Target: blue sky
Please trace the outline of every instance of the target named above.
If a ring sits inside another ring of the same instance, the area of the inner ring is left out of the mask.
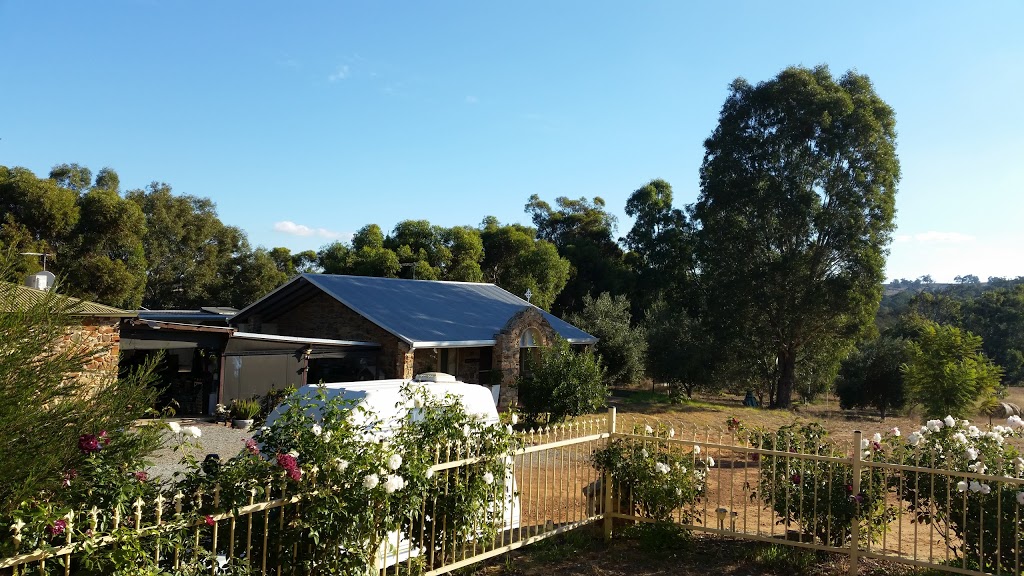
[[[53,164],[69,162],[116,169],[126,190],[162,180],[180,192],[214,199],[222,221],[242,227],[256,246],[314,249],[374,222],[387,231],[402,219],[425,219],[444,226],[476,225],[487,215],[527,223],[523,208],[529,196],[602,197],[619,220],[620,237],[632,224],[622,211],[630,193],[655,177],[671,182],[679,207],[697,199],[703,140],[713,131],[729,82],[740,75],[753,82],[769,79],[786,66],[828,64],[836,75],[853,68],[872,77],[877,91],[896,111],[903,176],[897,199],[897,230],[887,269],[889,277],[1024,276],[1024,189],[1024,35],[1022,2],[742,2],[458,1],[359,2],[155,1],[59,2],[0,0],[0,165],[22,165],[44,176]]]

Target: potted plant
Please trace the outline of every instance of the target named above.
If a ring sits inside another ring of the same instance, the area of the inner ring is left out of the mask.
[[[232,427],[244,430],[248,430],[252,426],[254,419],[260,412],[260,403],[255,399],[242,399],[233,401],[230,408],[230,412],[232,420]]]

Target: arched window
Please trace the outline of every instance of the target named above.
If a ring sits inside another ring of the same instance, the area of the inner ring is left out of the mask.
[[[524,330],[520,338],[519,365],[519,373],[524,376],[527,372],[528,362],[539,360],[539,347],[543,345],[543,341],[539,332],[536,328],[531,327]]]
[[[534,348],[542,345],[540,335],[537,329],[531,327],[523,331],[520,340],[520,348]]]

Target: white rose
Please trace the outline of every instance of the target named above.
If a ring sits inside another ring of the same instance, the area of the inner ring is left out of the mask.
[[[393,454],[388,461],[388,467],[392,470],[397,470],[401,465],[403,461],[401,455],[397,454]]]
[[[329,442],[331,440],[332,436],[332,431],[328,430],[323,434],[323,438],[325,442]]]
[[[647,458],[649,455],[648,451],[646,449],[642,449],[641,452],[642,457]]]
[[[921,435],[917,432],[913,432],[907,436],[906,440],[908,444],[915,447],[919,444],[921,439]]]
[[[655,464],[656,471],[662,474],[668,474],[671,470],[668,465],[660,462]]]
[[[512,425],[507,425],[506,428],[506,432],[511,435],[514,431]]]
[[[882,437],[880,433],[875,433],[872,437],[872,441],[877,443],[881,443],[882,439]]]
[[[519,419],[517,414],[512,414],[511,417],[511,421],[512,425],[514,425],[518,424]]]
[[[187,429],[188,433],[195,438],[200,438],[202,434],[201,430],[196,426],[189,426]]]
[[[653,433],[653,429],[650,425],[646,425],[644,430],[645,434],[649,435]]]
[[[176,422],[168,422],[167,425],[170,430],[175,434],[180,434],[181,432],[181,426]]]
[[[299,452],[295,449],[293,449],[289,451],[288,454],[297,459],[299,456]]]
[[[947,415],[943,421],[944,423],[947,427],[951,427],[955,426],[956,422],[954,418],[950,415]]]
[[[1018,415],[1012,415],[1007,420],[1007,424],[1009,428],[1015,429],[1020,428],[1024,428],[1024,420]]]
[[[669,436],[670,438],[674,438],[676,434],[676,431],[673,429],[675,428],[670,428],[669,432]]]
[[[991,491],[991,487],[987,484],[981,484],[980,491],[983,494],[989,494]]]
[[[969,447],[966,451],[966,455],[969,460],[973,461],[977,459],[979,453],[977,449],[973,447]]]
[[[693,451],[693,452],[695,455],[699,455],[701,452],[701,448],[699,445],[695,445]]]
[[[943,421],[939,420],[929,420],[926,424],[927,429],[932,432],[938,432],[944,425]]]
[[[973,492],[979,492],[981,489],[981,485],[978,481],[974,480],[972,480],[969,485],[969,489]]]
[[[350,463],[346,460],[340,458],[336,458],[335,461],[336,467],[340,472],[344,472],[348,467]]]
[[[431,479],[434,475],[435,473],[433,469],[432,468],[428,468],[428,469],[425,476],[427,479]]]
[[[714,467],[715,465],[715,461],[712,456],[708,456],[707,461],[709,467]]]
[[[957,433],[953,435],[953,439],[960,444],[965,445],[967,444],[967,439],[965,435],[961,432],[957,432]]]
[[[471,434],[471,428],[468,423],[463,426],[463,435],[468,438]]]
[[[494,477],[492,473],[488,471],[483,476],[484,483],[489,485],[493,483],[494,479]]]
[[[390,494],[402,489],[405,485],[405,481],[401,476],[397,475],[389,475],[385,483],[385,491]]]
[[[371,473],[371,474],[365,476],[362,483],[363,487],[371,490],[375,488],[379,485],[379,477],[375,474]]]
[[[314,423],[311,428],[311,430],[314,435],[319,437],[322,433],[322,428],[319,423]]]
[[[1024,506],[1024,491],[1020,492],[1017,493],[1016,499],[1018,503],[1019,504],[1023,506]]]
[[[863,439],[863,437],[860,444],[860,449],[865,449],[869,447],[871,442],[867,439]]]
[[[899,428],[898,427],[894,427],[890,431],[892,435],[896,437],[900,437],[901,436],[901,432]]]
[[[957,483],[957,490],[960,492],[965,492],[968,488],[968,482],[964,480],[962,480]]]

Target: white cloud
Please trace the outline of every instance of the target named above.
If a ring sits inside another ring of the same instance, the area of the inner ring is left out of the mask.
[[[274,223],[273,228],[275,231],[291,235],[303,237],[310,237],[314,236],[322,238],[333,239],[338,239],[347,236],[343,233],[337,232],[322,228],[315,228],[285,220]]]
[[[894,236],[895,243],[906,243],[911,242],[923,244],[961,244],[975,242],[976,238],[972,235],[956,232],[949,232],[930,231],[926,232],[913,234],[898,234]]]
[[[348,65],[341,65],[337,67],[336,71],[328,76],[328,81],[333,83],[334,82],[338,82],[344,80],[348,78],[350,74],[350,69]]]

